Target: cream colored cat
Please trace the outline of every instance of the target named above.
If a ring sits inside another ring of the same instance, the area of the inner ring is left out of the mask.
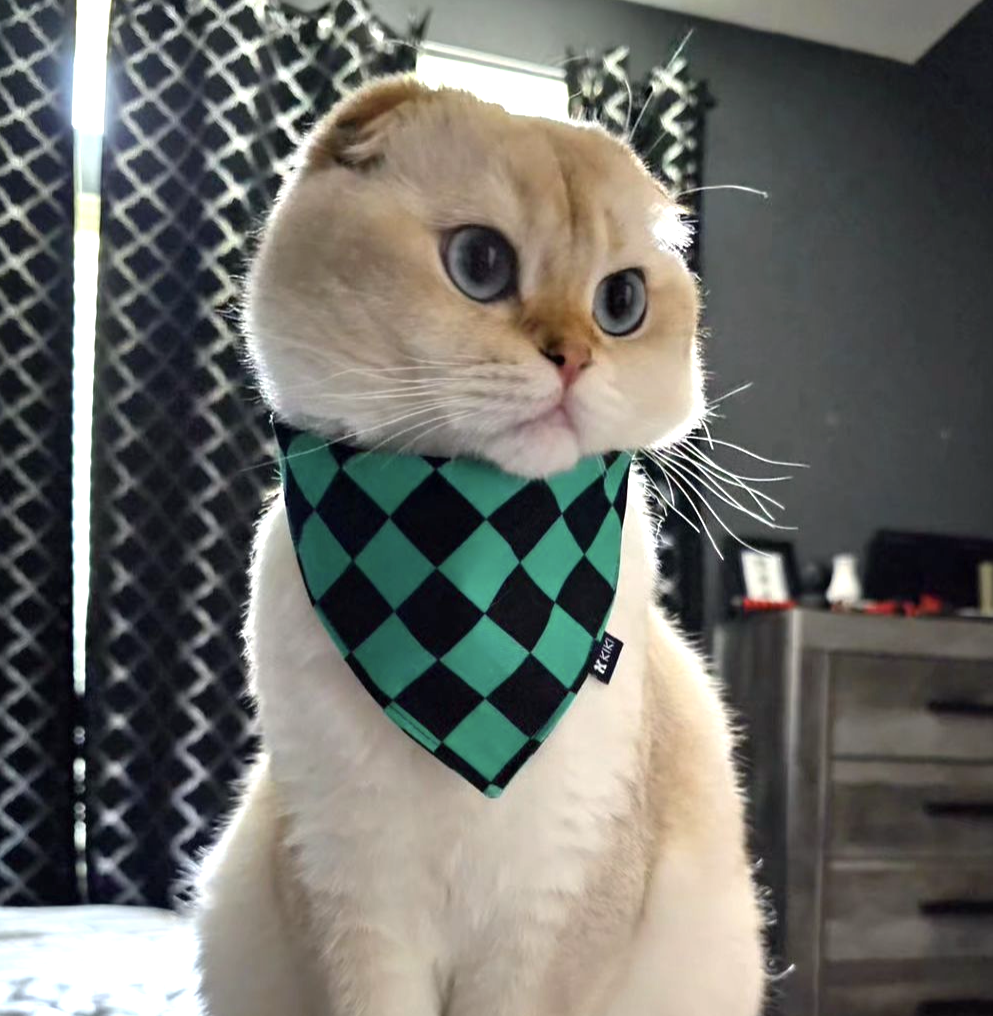
[[[610,685],[588,680],[551,738],[496,801],[485,797],[395,728],[347,668],[310,606],[294,555],[281,496],[272,502],[257,531],[245,640],[265,746],[236,814],[205,865],[198,918],[203,1001],[212,1016],[756,1016],[765,988],[759,912],[750,875],[727,717],[700,660],[652,605],[655,567],[643,492],[632,477],[611,631],[625,647]],[[354,93],[317,127],[270,219],[249,285],[249,347],[267,398],[279,416],[301,427],[363,444],[489,459],[507,471],[533,478],[569,468],[583,455],[676,440],[696,424],[703,406],[696,342],[698,296],[678,251],[685,235],[673,204],[625,145],[595,127],[515,117],[460,92],[426,90],[410,79],[391,79]]]

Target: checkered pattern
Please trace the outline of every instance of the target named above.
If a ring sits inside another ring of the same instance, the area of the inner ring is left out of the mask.
[[[0,3],[0,904],[66,904],[76,901],[73,840],[73,727],[75,720],[71,652],[70,482],[73,265],[73,143],[70,122],[70,67],[72,51],[73,5],[59,0],[22,0]]]
[[[693,78],[684,51],[685,37],[673,39],[673,54],[636,82],[629,77],[629,46],[618,46],[603,52],[569,53],[565,65],[571,118],[597,122],[611,132],[626,137],[649,169],[679,200],[690,222],[697,225],[696,235],[686,257],[691,270],[700,273],[699,226],[702,153],[705,111],[712,102],[705,84]],[[684,518],[693,514],[681,492],[672,493],[676,509],[656,529],[660,576],[658,596],[666,611],[679,620],[685,632],[701,632],[703,620],[703,591],[702,536]],[[666,484],[651,461],[643,459],[638,463],[665,489]]]
[[[497,796],[548,736],[584,684],[593,645],[603,635],[616,590],[630,454],[584,459],[574,469],[542,481],[527,481],[476,461],[363,452],[276,424],[283,485],[291,533],[306,587],[317,615],[358,679],[399,727],[488,796]]]
[[[252,240],[304,131],[343,94],[379,73],[413,68],[417,38],[403,42],[359,0],[334,0],[306,13],[269,0],[114,0],[110,20],[107,116],[103,159],[99,294],[95,359],[91,544],[93,548],[87,639],[87,845],[90,900],[103,903],[168,904],[178,872],[189,867],[212,839],[253,743],[252,719],[245,692],[240,636],[251,533],[272,474],[268,414],[259,408],[239,355],[238,302]]]

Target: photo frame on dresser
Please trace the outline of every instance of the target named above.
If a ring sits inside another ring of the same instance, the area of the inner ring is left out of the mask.
[[[788,541],[743,537],[741,542],[729,536],[722,547],[723,559],[722,577],[724,610],[727,618],[738,614],[744,602],[783,603],[795,601],[799,597],[800,585],[793,544]]]

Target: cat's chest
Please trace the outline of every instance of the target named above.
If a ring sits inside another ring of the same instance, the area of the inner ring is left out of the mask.
[[[497,908],[527,908],[540,899],[581,893],[591,864],[606,850],[612,816],[625,808],[625,794],[635,780],[641,715],[642,651],[637,596],[628,597],[622,585],[610,627],[626,644],[609,687],[589,679],[558,726],[499,799],[490,800],[401,732],[355,678],[319,623],[303,591],[283,519],[269,517],[261,526],[249,631],[264,738],[276,780],[285,788],[294,830],[312,887],[347,887],[369,906],[438,913],[448,907],[464,924],[484,924]]]

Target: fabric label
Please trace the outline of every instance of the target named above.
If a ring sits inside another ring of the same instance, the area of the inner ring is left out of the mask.
[[[620,640],[606,632],[600,642],[594,645],[590,667],[591,673],[600,681],[605,684],[609,684],[624,644]]]

